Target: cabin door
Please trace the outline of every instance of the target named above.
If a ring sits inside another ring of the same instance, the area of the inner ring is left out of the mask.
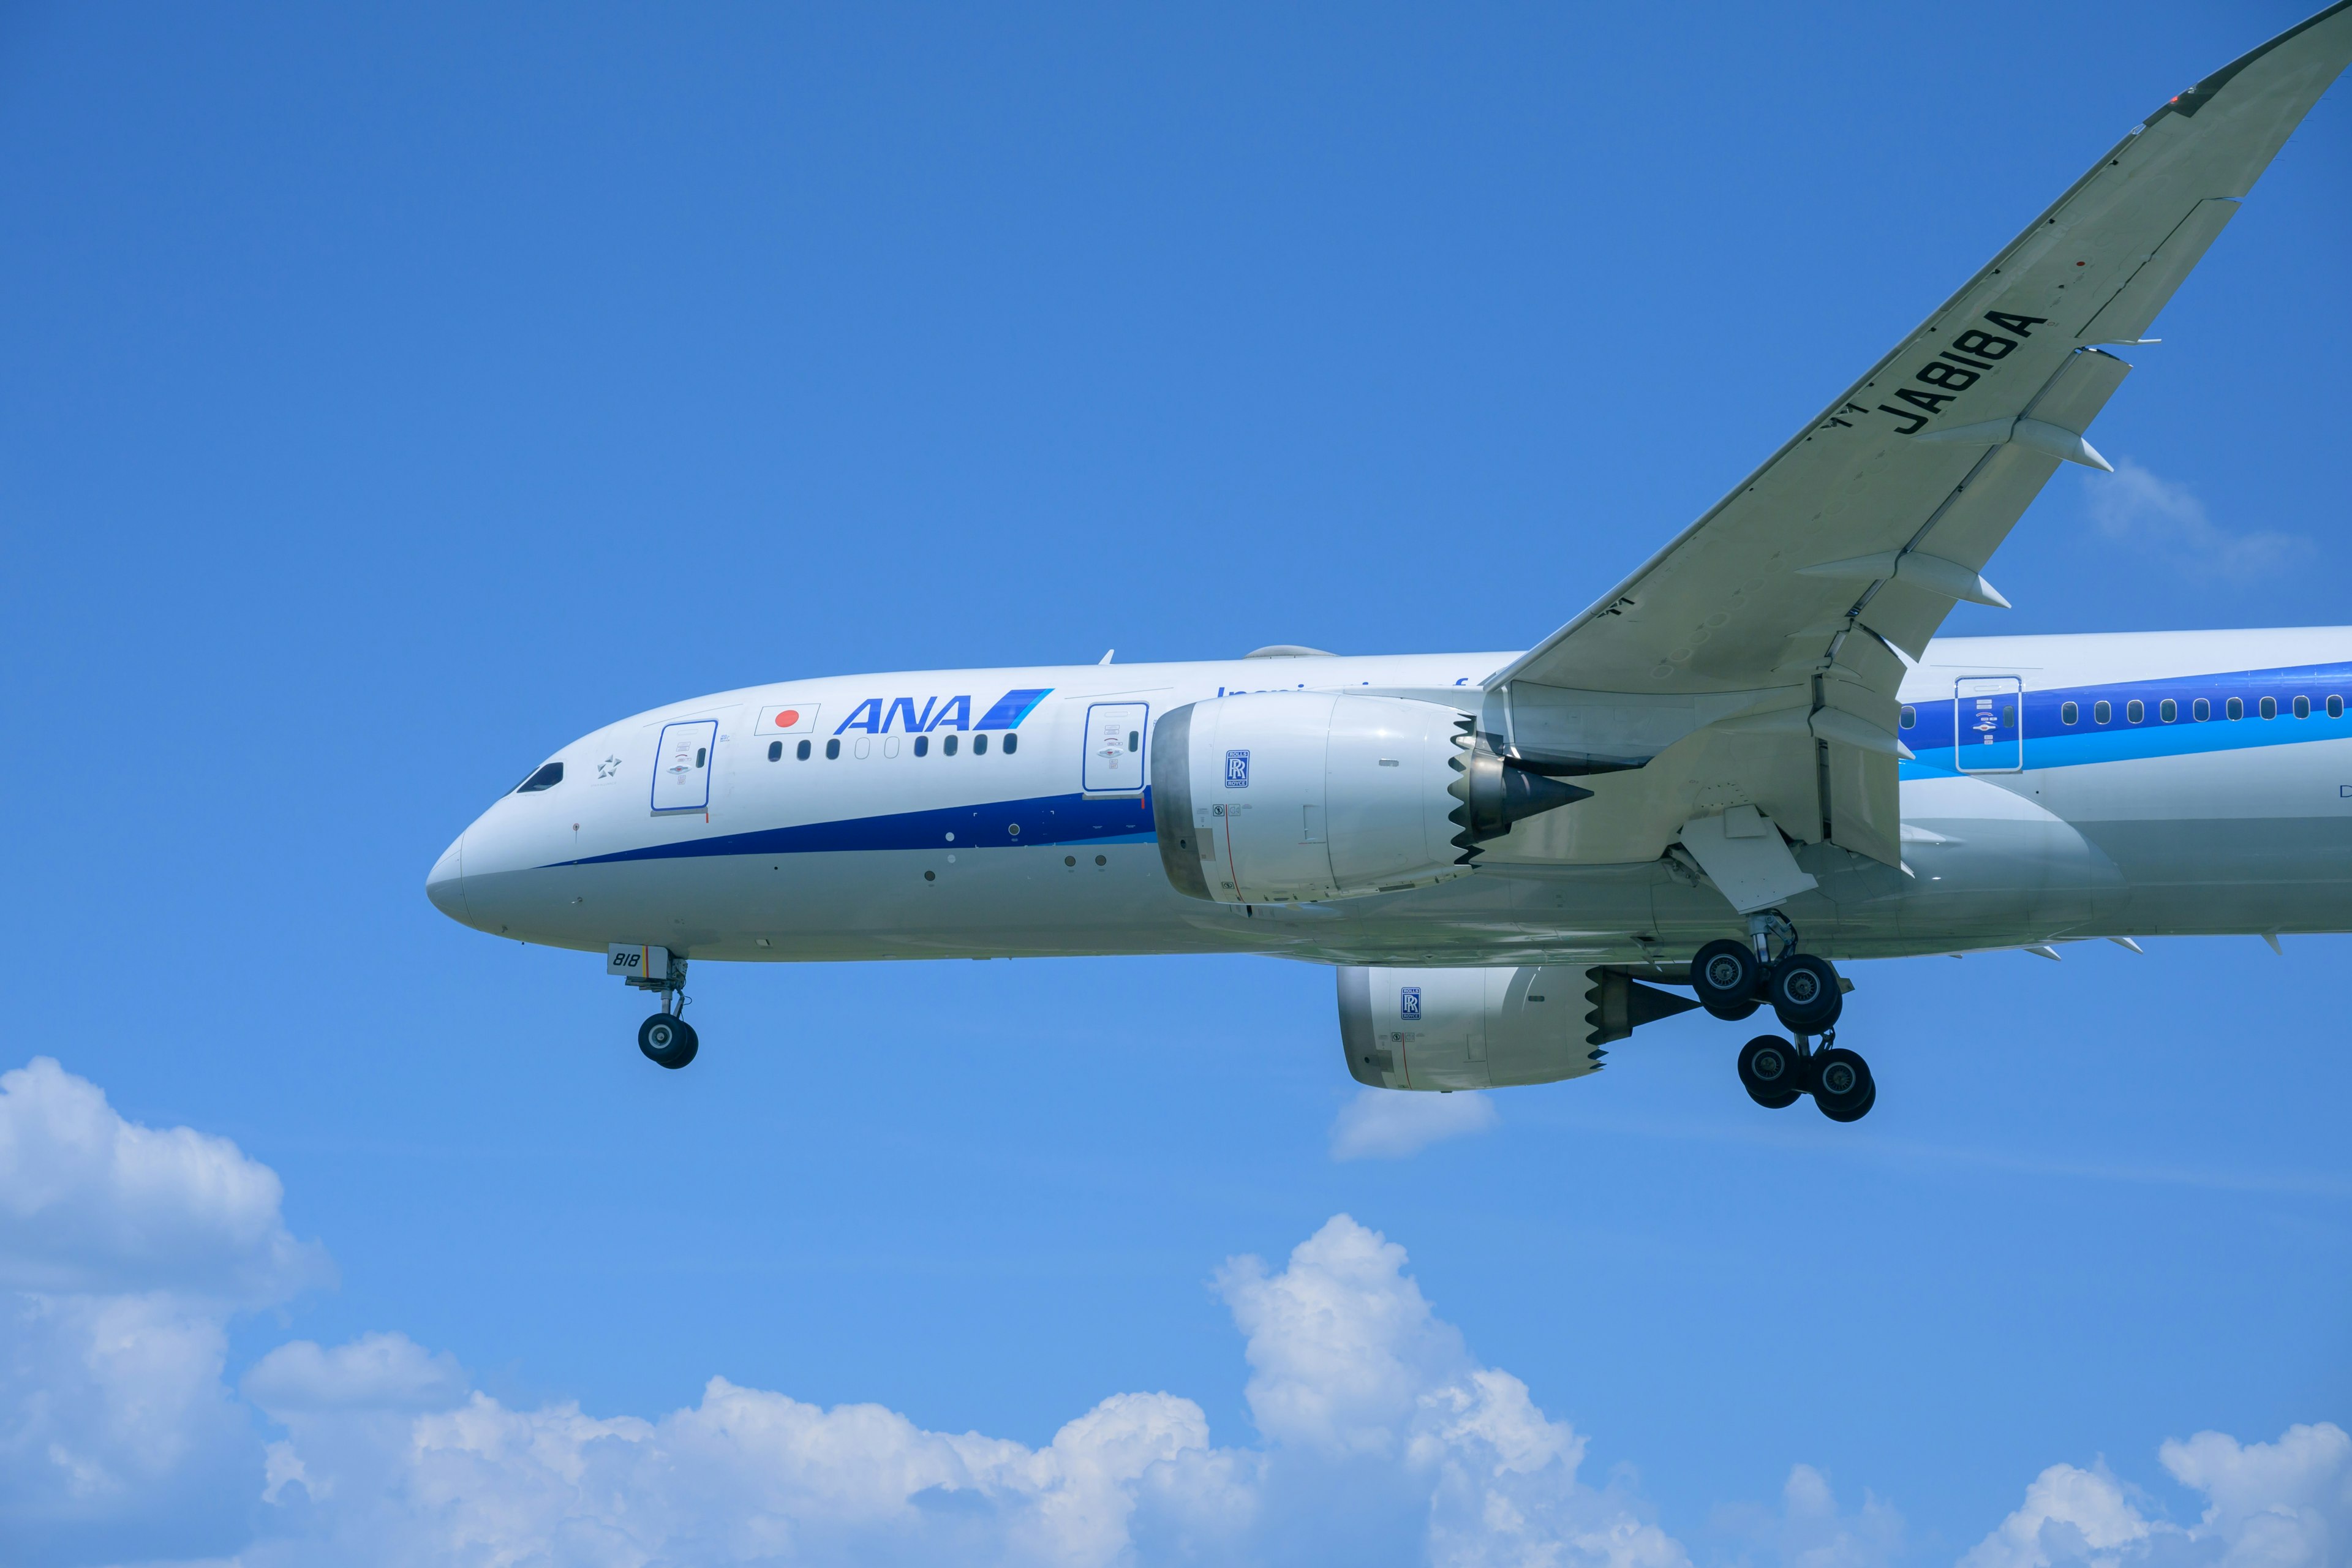
[[[2023,769],[2021,678],[2011,676],[1962,678],[1956,682],[1955,716],[1955,764],[1959,772],[1970,773],[2018,773]]]
[[[1141,792],[1148,781],[1147,755],[1149,705],[1144,703],[1114,702],[1091,704],[1087,710],[1081,788],[1087,794]]]
[[[711,720],[667,724],[662,729],[656,758],[651,803],[656,811],[690,810],[708,811],[710,799],[710,779],[717,741],[718,721]]]

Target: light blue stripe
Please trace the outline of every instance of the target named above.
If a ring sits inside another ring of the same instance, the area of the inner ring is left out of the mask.
[[[2316,712],[2309,719],[2297,720],[2283,712],[2281,718],[2266,721],[2252,716],[2245,719],[2110,726],[2045,736],[2027,736],[2023,757],[2028,770],[2074,767],[2132,760],[2256,749],[2352,738],[2352,715],[2332,721]],[[1916,761],[1900,765],[1900,778],[1952,776],[1961,771],[1955,767],[1952,747],[1920,748]]]

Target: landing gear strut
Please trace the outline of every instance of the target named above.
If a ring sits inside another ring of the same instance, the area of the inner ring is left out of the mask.
[[[1702,1005],[1715,1016],[1737,1022],[1768,1004],[1794,1040],[1769,1034],[1753,1038],[1739,1051],[1738,1075],[1751,1100],[1769,1109],[1783,1109],[1809,1092],[1822,1113],[1838,1121],[1858,1121],[1874,1104],[1875,1089],[1867,1064],[1857,1053],[1836,1047],[1834,1026],[1842,1012],[1844,984],[1829,960],[1797,951],[1797,931],[1777,909],[1749,916],[1749,941],[1718,940],[1704,945],[1693,958],[1690,982]],[[1821,1038],[1821,1049],[1812,1049],[1812,1037]]]
[[[637,1036],[640,1051],[656,1065],[668,1069],[683,1068],[694,1060],[699,1047],[696,1030],[682,1018],[688,999],[683,990],[688,964],[684,959],[670,957],[666,973],[659,976],[630,976],[626,981],[629,987],[655,992],[659,998],[662,1010],[647,1017],[640,1026]]]

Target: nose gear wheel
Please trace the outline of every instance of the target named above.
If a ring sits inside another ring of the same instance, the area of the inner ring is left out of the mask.
[[[694,1028],[677,1015],[663,1011],[649,1016],[641,1024],[638,1033],[638,1047],[647,1058],[662,1068],[672,1069],[683,1068],[693,1060],[698,1049],[698,1040]]]

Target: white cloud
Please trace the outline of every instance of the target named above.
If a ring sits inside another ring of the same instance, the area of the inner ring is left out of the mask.
[[[2352,1559],[2352,1436],[2332,1423],[2294,1426],[2274,1444],[2243,1444],[2215,1431],[2163,1444],[2159,1459],[2179,1483],[2207,1493],[2210,1503],[2189,1538],[2222,1542],[2224,1563],[2274,1566],[2339,1563]]]
[[[1246,1337],[1245,1356],[1253,1371],[1245,1393],[1255,1422],[1271,1446],[1328,1459],[1377,1458],[1390,1467],[1375,1484],[1425,1498],[1429,1557],[1442,1563],[1676,1564],[1687,1561],[1682,1549],[1618,1490],[1591,1489],[1576,1479],[1586,1442],[1565,1423],[1546,1418],[1519,1378],[1474,1361],[1456,1329],[1438,1319],[1405,1268],[1404,1250],[1342,1215],[1297,1247],[1279,1275],[1254,1258],[1235,1258],[1219,1275],[1220,1290]]]
[[[273,1415],[350,1408],[383,1410],[440,1410],[463,1403],[468,1391],[467,1380],[452,1355],[431,1355],[400,1333],[375,1333],[329,1352],[309,1341],[289,1342],[270,1352],[247,1373],[241,1386],[247,1398]]]
[[[1486,1131],[1500,1121],[1491,1095],[1475,1090],[1451,1093],[1393,1090],[1364,1087],[1341,1108],[1330,1130],[1330,1153],[1335,1160],[1406,1157],[1441,1140]]]
[[[2095,1471],[2060,1463],[2048,1468],[2027,1488],[2023,1504],[1962,1560],[1961,1568],[2050,1568],[2056,1563],[2118,1563],[2125,1560],[2120,1553],[2146,1547],[2152,1529],[2121,1483],[2101,1467]]]
[[[2086,475],[2087,506],[2094,524],[2107,539],[2131,543],[2192,574],[2210,574],[2241,585],[2268,577],[2312,555],[2314,543],[2305,536],[2270,530],[2236,533],[2213,523],[2203,502],[2185,486],[2164,479],[2127,458],[2118,462],[2114,475]]]
[[[2142,1497],[2106,1471],[2053,1464],[2028,1487],[2023,1503],[1962,1561],[1962,1568],[2061,1568],[2073,1563],[2114,1568],[2143,1563],[2199,1563],[2237,1568],[2328,1568],[2352,1556],[2352,1437],[2332,1424],[2292,1426],[2275,1444],[2244,1444],[2212,1431],[2163,1444],[2158,1458],[2178,1482],[2208,1494],[2209,1503],[2198,1523],[2184,1527],[2157,1516]]]
[[[184,1127],[159,1131],[122,1120],[96,1085],[66,1072],[54,1058],[42,1058],[0,1077],[0,1288],[47,1293],[124,1292],[163,1289],[248,1305],[272,1304],[331,1274],[322,1250],[295,1242],[280,1217],[281,1184],[274,1171],[244,1156],[233,1142]]]
[[[157,1553],[194,1540],[215,1549],[234,1546],[261,1474],[260,1449],[250,1414],[222,1383],[226,1338],[219,1314],[156,1292],[110,1297],[15,1295],[0,1311],[0,1541],[13,1542],[10,1562]]]
[[[1219,1282],[1248,1343],[1250,1405],[1264,1441],[1254,1448],[1216,1447],[1199,1405],[1166,1393],[1116,1394],[1069,1423],[1039,1450],[997,1437],[930,1432],[877,1405],[820,1407],[714,1377],[698,1405],[652,1420],[591,1417],[570,1405],[518,1412],[478,1392],[443,1412],[415,1411],[419,1386],[441,1393],[453,1369],[388,1336],[329,1352],[306,1344],[265,1358],[247,1384],[289,1431],[269,1462],[281,1531],[249,1554],[256,1563],[552,1560],[637,1564],[654,1561],[1000,1562],[1089,1565],[1130,1562],[1283,1557],[1280,1542],[1303,1527],[1322,1534],[1327,1513],[1402,1523],[1437,1562],[1674,1568],[1684,1552],[1620,1492],[1579,1482],[1583,1439],[1538,1409],[1519,1379],[1476,1363],[1406,1274],[1403,1250],[1341,1215],[1297,1247],[1278,1273],[1254,1258],[1231,1261]]]
[[[1898,1510],[1865,1490],[1861,1509],[1852,1515],[1841,1511],[1828,1477],[1810,1465],[1795,1464],[1783,1486],[1780,1510],[1777,1513],[1757,1506],[1736,1506],[1717,1510],[1717,1525],[1788,1568],[1886,1568],[1902,1555],[1904,1521]]]
[[[1112,1394],[1036,1447],[976,1433],[936,1433],[877,1405],[821,1407],[714,1376],[695,1405],[653,1418],[592,1415],[569,1404],[516,1410],[473,1388],[455,1359],[388,1331],[332,1347],[294,1341],[261,1357],[234,1393],[224,1380],[228,1315],[318,1276],[324,1260],[286,1236],[275,1176],[225,1141],[122,1122],[94,1087],[46,1061],[0,1078],[0,1170],[26,1181],[0,1196],[0,1280],[43,1282],[0,1297],[0,1522],[12,1567],[233,1554],[245,1568],[445,1562],[616,1565],[740,1562],[1075,1564],[1391,1560],[1409,1554],[1453,1568],[1685,1568],[1687,1555],[1622,1480],[1584,1481],[1585,1438],[1542,1410],[1518,1377],[1480,1363],[1420,1290],[1401,1246],[1339,1215],[1274,1268],[1253,1257],[1228,1260],[1215,1282],[1243,1337],[1254,1443],[1219,1447],[1199,1405],[1168,1392]],[[2176,1524],[2104,1468],[2051,1467],[1963,1568],[2316,1567],[2352,1556],[2352,1437],[2324,1424],[2251,1445],[2211,1432],[2163,1446],[2162,1466],[2206,1501],[2195,1523]],[[1825,1476],[1802,1464],[1790,1470],[1778,1513],[1751,1509],[1741,1531],[1754,1557],[1800,1568],[1883,1568],[1901,1552],[1901,1518],[1874,1496],[1843,1512]]]
[[[1247,1514],[1232,1458],[1213,1453],[1201,1409],[1170,1394],[1118,1394],[1065,1426],[1043,1450],[979,1435],[932,1433],[878,1405],[843,1405],[828,1410],[714,1377],[698,1405],[656,1420],[592,1418],[570,1405],[519,1412],[477,1392],[459,1408],[393,1421],[358,1407],[288,1414],[290,1438],[272,1456],[283,1531],[250,1553],[255,1563],[399,1563],[420,1561],[644,1563],[767,1560],[879,1563],[974,1560],[1107,1565],[1125,1552],[1139,1510],[1212,1532]]]
[[[322,1251],[296,1242],[282,1222],[278,1177],[226,1141],[180,1128],[159,1131],[122,1120],[98,1088],[45,1058],[0,1076],[0,1539],[10,1542],[13,1562],[71,1561],[232,1549],[246,1531],[264,1466],[253,1413],[223,1384],[227,1318],[237,1308],[274,1304],[331,1272]]]

